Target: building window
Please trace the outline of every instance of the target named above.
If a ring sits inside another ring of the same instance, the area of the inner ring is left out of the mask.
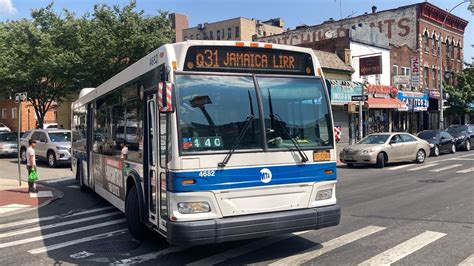
[[[228,34],[227,39],[231,39],[232,37],[232,30],[229,26],[228,30]]]
[[[408,67],[402,67],[401,70],[402,70],[401,75],[408,76],[410,76],[410,68]]]
[[[429,70],[426,66],[424,69],[424,79],[425,87],[429,87]]]
[[[375,83],[376,85],[380,85],[381,83],[380,77],[381,78],[380,74],[376,74],[375,77]]]
[[[423,36],[423,42],[424,50],[425,52],[429,52],[429,45],[428,38],[428,34],[426,31]]]
[[[239,26],[236,26],[235,29],[235,37],[238,38],[240,37],[240,30]]]
[[[225,29],[222,29],[221,35],[222,33],[221,38],[224,39],[225,37]]]
[[[193,40],[194,39],[194,35],[190,35],[190,40]]]
[[[212,40],[214,39],[213,32],[214,31],[210,31],[209,34],[209,39]]]
[[[4,108],[2,110],[2,119],[6,119],[7,114],[7,110],[8,109]]]
[[[220,30],[217,30],[216,35],[216,39],[218,40],[222,39],[220,37]]]
[[[18,118],[17,117],[17,112],[18,112],[17,108],[12,108],[12,114],[11,115],[12,119]]]
[[[393,77],[398,75],[398,65],[393,65],[392,68],[392,80],[394,84],[395,81]]]
[[[454,40],[452,40],[451,43],[450,48],[451,46],[451,58],[454,59],[455,57],[454,52],[455,54],[455,47]]]
[[[436,80],[437,73],[436,69],[432,69],[431,77],[432,79],[432,84],[433,88],[436,88],[437,86],[437,78]]]
[[[437,41],[434,33],[433,32],[432,39],[432,54],[435,55],[436,55],[437,49]]]
[[[457,48],[458,51],[457,56],[458,61],[459,60],[463,59],[461,57],[461,45],[462,44],[458,43],[458,47]]]
[[[449,40],[446,40],[446,58],[450,58],[451,54],[451,50]]]
[[[200,34],[196,34],[196,40],[200,40]]]

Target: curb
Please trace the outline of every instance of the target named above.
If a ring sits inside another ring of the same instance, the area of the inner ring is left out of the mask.
[[[46,206],[51,203],[64,197],[64,193],[63,192],[59,190],[43,184],[38,183],[35,185],[51,190],[53,194],[53,197],[38,205],[39,206],[31,207],[26,207],[23,209],[6,213],[2,215],[2,219],[3,218],[23,213],[39,209],[40,208]]]

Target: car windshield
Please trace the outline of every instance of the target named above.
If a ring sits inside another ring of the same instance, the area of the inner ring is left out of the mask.
[[[450,126],[449,128],[448,126],[447,132],[451,134],[455,134],[466,133],[467,131],[467,126]]]
[[[438,134],[438,132],[436,131],[423,131],[418,134],[418,136],[419,138],[427,140],[428,139],[436,139],[436,138]]]
[[[255,82],[253,77],[247,76],[184,75],[178,75],[176,79],[179,127],[181,142],[180,147],[183,152],[230,150],[242,132],[242,138],[235,149],[263,149],[262,136],[262,121],[260,115],[258,102],[262,102],[266,137],[269,148],[282,148],[295,149],[295,143],[305,149],[331,146],[332,132],[331,120],[325,93],[320,79],[294,78],[256,77]],[[257,99],[256,87],[260,88],[261,101]],[[248,120],[248,130],[243,134]]]
[[[358,143],[359,144],[382,144],[386,143],[386,142],[390,136],[390,135],[385,134],[381,134],[379,135],[370,135],[365,138]]]
[[[17,133],[13,132],[9,133],[0,133],[0,141],[17,141],[18,137],[17,139]]]
[[[50,131],[49,136],[50,140],[53,142],[70,142],[71,140],[71,133],[69,132],[59,132],[51,133]]]

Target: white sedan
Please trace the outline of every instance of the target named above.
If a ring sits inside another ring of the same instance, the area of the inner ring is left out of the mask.
[[[0,123],[0,132],[9,132],[11,131],[10,128],[9,128],[5,125],[2,123]]]

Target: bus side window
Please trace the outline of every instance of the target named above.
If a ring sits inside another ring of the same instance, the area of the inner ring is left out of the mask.
[[[167,167],[167,162],[171,159],[170,156],[169,132],[169,116],[166,114],[159,114],[159,128],[160,140],[159,138],[160,144],[160,164],[161,168],[166,169]]]

